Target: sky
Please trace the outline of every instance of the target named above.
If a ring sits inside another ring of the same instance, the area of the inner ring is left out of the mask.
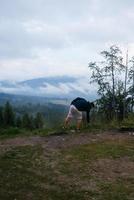
[[[77,77],[88,77],[89,71],[88,62],[101,59],[100,52],[109,48],[110,45],[117,44],[124,53],[128,47],[129,55],[130,56],[134,55],[134,0],[114,0],[110,1],[106,0],[0,0],[0,80],[6,80],[21,81],[40,77],[53,76],[60,76],[65,75]]]

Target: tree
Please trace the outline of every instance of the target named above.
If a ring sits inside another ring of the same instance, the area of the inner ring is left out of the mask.
[[[122,64],[123,60],[122,54],[120,50],[117,46],[114,45],[110,47],[109,51],[102,51],[101,54],[104,58],[104,60],[98,63],[94,62],[90,62],[89,65],[89,67],[92,73],[91,75],[91,79],[90,83],[97,83],[98,87],[98,93],[104,101],[104,99],[110,107],[109,111],[112,112],[112,118],[113,116],[114,118],[117,105],[116,104],[116,94],[119,88],[119,85],[122,84],[124,88],[124,84],[122,80],[122,74],[124,71],[125,66]],[[124,94],[124,89],[123,92]],[[108,99],[108,103],[107,101]]]
[[[22,127],[25,128],[29,128],[30,121],[30,117],[29,117],[28,113],[25,113],[22,117]]]
[[[3,126],[3,107],[0,107],[0,126]]]
[[[132,113],[134,110],[133,106],[134,108],[134,57],[132,57],[131,61],[130,59],[131,68],[130,66],[128,77],[129,75],[129,84],[130,82],[129,92],[131,95],[131,109]]]
[[[37,129],[40,128],[38,129],[43,128],[44,123],[44,119],[42,114],[39,112],[38,112],[35,117],[35,126]]]
[[[19,115],[16,119],[16,125],[19,129],[20,128],[22,127],[22,120],[20,116]]]
[[[10,103],[8,102],[7,101],[4,107],[3,116],[3,121],[5,126],[14,126],[15,122],[15,115],[13,111],[13,109]]]
[[[33,130],[35,126],[34,125],[34,120],[33,116],[28,114],[29,113],[25,113],[22,117],[22,127],[28,129],[32,130],[32,128]]]
[[[127,100],[126,102],[127,94],[127,87],[128,73],[128,50],[127,48],[126,57],[126,61],[125,70],[125,74],[124,87],[124,101],[123,105],[124,103],[123,110],[123,118],[127,117],[126,116],[126,106]]]

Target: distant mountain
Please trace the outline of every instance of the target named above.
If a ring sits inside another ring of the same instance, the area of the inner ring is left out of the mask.
[[[12,94],[0,93],[0,105],[2,105],[6,103],[8,101],[12,104],[16,106],[21,105],[30,104],[28,105],[33,104],[50,104],[50,103],[54,104],[69,105],[70,101],[69,99],[64,98],[60,99],[62,98],[49,98],[37,96],[19,95]]]
[[[45,77],[28,80],[19,82],[7,81],[0,81],[0,93],[13,94],[19,95],[34,96],[53,98],[74,98],[78,96],[87,97],[93,99],[94,99],[95,95],[96,95],[93,89],[92,91],[90,86],[88,82],[84,76],[84,78],[80,77],[79,78],[66,76],[56,76],[54,77]],[[89,92],[90,90],[90,94]]]
[[[4,80],[5,81],[0,81],[0,89],[3,88],[16,88],[16,82]]]
[[[57,86],[61,83],[65,83],[63,84],[68,83],[74,83],[77,79],[77,78],[65,76],[57,76],[55,77],[50,77],[40,78],[24,81],[19,83],[23,85],[24,85],[26,84],[32,87],[39,87],[46,84],[50,84],[59,87]]]

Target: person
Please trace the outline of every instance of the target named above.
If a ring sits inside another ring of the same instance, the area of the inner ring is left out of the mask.
[[[94,107],[94,103],[92,102],[90,102],[86,100],[83,98],[78,97],[72,101],[69,108],[69,111],[64,123],[64,127],[66,128],[72,119],[75,118],[77,120],[77,124],[76,126],[77,130],[81,130],[80,129],[82,122],[82,112],[86,112],[86,115],[87,123],[89,123],[89,113],[91,109],[92,108]]]

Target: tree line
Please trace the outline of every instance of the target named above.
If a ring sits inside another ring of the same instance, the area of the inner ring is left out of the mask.
[[[126,54],[126,60],[123,59],[123,56],[121,51],[120,48],[115,45],[113,45],[107,51],[105,50],[101,52],[102,60],[98,62],[90,62],[88,66],[90,70],[90,82],[91,84],[95,83],[99,97],[100,97],[96,102],[97,113],[101,114],[105,118],[103,119],[111,120],[115,118],[122,120],[126,117],[127,117],[129,113],[133,113],[134,111],[134,56],[130,59],[128,59],[128,51]]]
[[[34,115],[28,114],[26,111],[25,113],[21,115],[19,113],[19,115],[15,113],[13,108],[10,102],[6,102],[6,104],[5,105],[0,107],[0,127],[5,128],[11,127],[15,127],[29,129],[39,129],[43,128],[44,124],[44,119],[43,115],[39,112],[38,112]]]

